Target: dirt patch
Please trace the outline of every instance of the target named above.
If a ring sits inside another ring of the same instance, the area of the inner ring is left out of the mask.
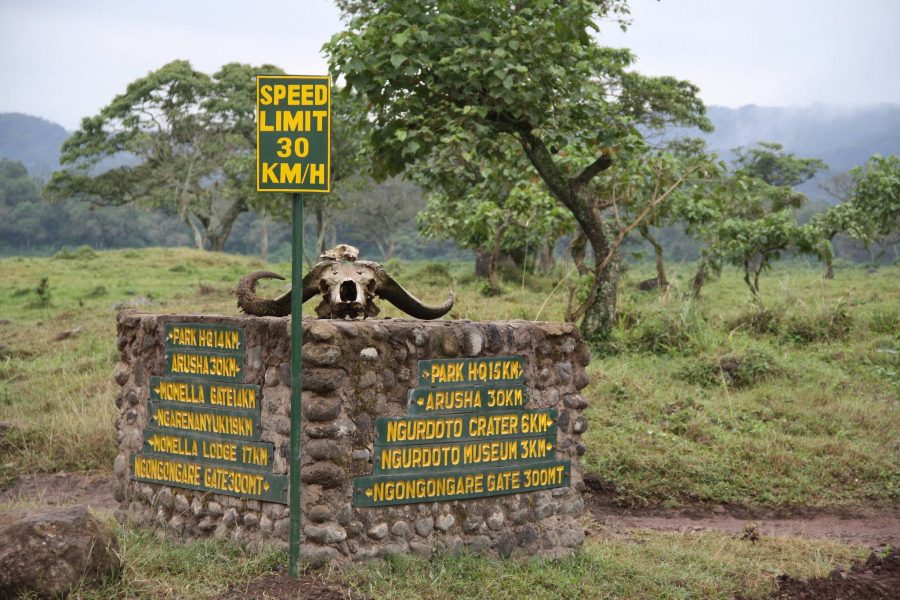
[[[245,584],[232,586],[217,600],[305,600],[309,599],[322,600],[364,600],[362,596],[349,588],[317,574],[309,573],[302,574],[299,578],[292,578],[285,569],[281,569],[277,572],[260,578]]]
[[[596,522],[613,533],[623,533],[633,529],[646,529],[658,531],[695,532],[715,531],[742,536],[749,526],[754,526],[760,535],[829,539],[847,544],[876,549],[890,547],[900,547],[900,515],[897,511],[864,509],[830,512],[805,509],[790,516],[767,516],[762,512],[749,517],[745,508],[734,512],[728,506],[697,507],[681,510],[650,509],[628,510],[610,504],[606,498],[590,493],[585,498],[589,512]]]
[[[835,569],[827,578],[805,580],[781,576],[778,581],[778,589],[769,596],[772,600],[884,600],[900,598],[900,555],[895,549],[886,556],[873,553],[865,563],[856,563],[848,570]]]
[[[50,474],[32,474],[18,476],[12,484],[0,490],[0,504],[26,503],[31,504],[62,505],[83,504],[94,509],[113,510],[119,506],[113,496],[114,477],[108,473],[70,473],[62,472]]]

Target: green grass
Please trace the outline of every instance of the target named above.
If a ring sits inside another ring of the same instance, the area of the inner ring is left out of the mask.
[[[634,283],[651,275],[641,268],[623,276],[614,353],[592,360],[586,468],[610,483],[623,505],[658,503],[675,506],[698,501],[756,506],[898,506],[900,479],[900,267],[886,267],[871,275],[861,268],[840,269],[834,281],[822,280],[821,269],[782,264],[763,280],[763,303],[752,303],[736,272],[708,284],[702,301],[686,298],[690,268],[673,268],[675,287],[665,294],[637,292]],[[158,312],[236,313],[232,290],[240,275],[264,266],[249,258],[179,249],[90,252],[76,250],[56,259],[0,259],[0,379],[0,421],[11,421],[15,429],[0,439],[0,478],[35,471],[110,470],[115,452],[114,427],[115,303],[143,296],[151,303],[140,309]],[[755,544],[724,535],[635,532],[626,537],[590,536],[578,555],[554,562],[520,558],[505,562],[465,556],[425,562],[401,557],[326,575],[372,598],[730,598],[737,592],[760,599],[774,589],[776,574],[815,578],[862,555],[858,549],[829,542],[765,537]],[[116,526],[126,567],[122,577],[96,588],[78,588],[73,598],[213,598],[232,584],[250,581],[286,563],[285,553],[274,549],[252,551],[213,541],[181,543],[147,532]],[[393,264],[388,266],[398,279],[427,302],[440,302],[449,287],[458,293],[453,319],[561,319],[567,289],[553,278],[515,275],[504,280],[502,296],[485,298],[469,264]],[[56,342],[58,333],[78,328],[78,334]],[[262,288],[272,294],[282,288],[271,282]],[[401,315],[382,302],[384,316]],[[288,264],[266,267],[287,274]]]
[[[112,598],[157,599],[214,598],[230,586],[246,583],[287,563],[287,553],[270,547],[252,551],[241,548],[234,544],[209,540],[183,543],[162,537],[151,531],[143,531],[111,524],[116,532],[124,568],[117,578],[103,582],[99,585],[87,582],[75,588],[67,597],[73,600],[107,599]]]
[[[485,559],[469,555],[438,557],[429,562],[404,556],[324,573],[335,586],[353,589],[366,598],[390,600],[491,598],[580,599],[659,599],[664,598],[729,599],[739,592],[747,598],[764,598],[775,588],[777,576],[783,573],[805,578],[826,576],[831,570],[865,557],[864,551],[828,541],[765,537],[755,543],[716,533],[681,534],[634,531],[627,537],[589,539],[578,554],[558,561],[517,557],[510,560]],[[249,551],[227,542],[203,541],[180,542],[153,532],[114,525],[125,569],[117,578],[95,585],[81,584],[68,597],[77,600],[116,598],[155,599],[216,598],[231,585],[240,585],[275,571],[287,563],[286,552],[269,547]]]
[[[846,565],[864,555],[857,550],[830,542],[765,537],[757,544],[714,533],[697,534],[634,532],[626,538],[589,539],[578,554],[565,559],[549,561],[537,559],[487,560],[467,555],[437,559],[429,562],[403,557],[371,564],[350,573],[348,580],[366,596],[387,600],[454,600],[466,598],[516,599],[521,598],[548,599],[661,599],[665,598],[729,599],[739,592],[748,598],[764,598],[774,589],[776,575],[783,573],[805,578],[826,576],[837,564]]]
[[[706,286],[703,299],[694,303],[680,291],[689,289],[689,265],[672,267],[674,288],[665,294],[637,292],[634,283],[649,276],[647,269],[635,268],[623,277],[619,304],[621,319],[615,342],[619,352],[592,360],[586,467],[614,486],[622,504],[662,503],[673,506],[696,501],[747,505],[898,506],[900,490],[900,267],[884,267],[872,275],[862,268],[839,269],[835,280],[823,280],[821,268],[782,264],[764,278],[762,304],[753,303],[735,271]],[[151,303],[140,308],[156,312],[204,312],[236,314],[232,290],[241,275],[264,266],[252,258],[182,249],[153,249],[104,252],[73,251],[64,258],[0,259],[0,320],[0,341],[9,357],[0,360],[0,420],[13,422],[14,431],[0,439],[0,477],[38,471],[110,469],[115,452],[114,432],[116,386],[110,377],[116,361],[114,304],[143,296]],[[458,294],[451,318],[494,319],[561,319],[567,291],[551,277],[513,275],[504,280],[502,296],[485,298],[469,264],[405,264],[393,261],[388,265],[394,276],[427,302],[440,302],[451,287]],[[50,306],[40,307],[47,295],[34,291],[46,276]],[[81,327],[80,334],[55,342],[57,333]],[[397,317],[401,313],[382,301],[383,315]],[[275,264],[265,268],[289,274],[288,264]],[[262,289],[273,294],[284,286],[275,281]],[[311,315],[314,301],[304,307]]]
[[[728,273],[705,289],[704,299],[694,303],[675,291],[663,296],[642,294],[626,284],[620,305],[624,316],[618,335],[621,352],[592,362],[590,396],[587,467],[614,486],[623,505],[661,503],[674,506],[697,501],[764,506],[896,506],[900,500],[900,407],[898,403],[900,272],[895,266],[869,275],[864,269],[843,269],[833,281],[822,280],[820,270],[795,266],[780,268],[764,280],[762,305],[751,303],[737,273]]]

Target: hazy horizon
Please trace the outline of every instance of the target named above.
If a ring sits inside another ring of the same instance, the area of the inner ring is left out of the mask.
[[[0,0],[0,73],[6,82],[0,98],[0,112],[15,112],[41,117],[74,131],[83,117],[94,115],[131,82],[175,59],[188,59],[197,69],[211,73],[225,63],[276,64],[290,73],[325,73],[328,67],[320,51],[323,44],[342,28],[337,8],[328,0],[305,0],[301,9],[288,0],[276,0],[268,5],[270,14],[296,15],[290,28],[269,26],[262,19],[256,29],[249,26],[255,17],[241,4],[206,0],[188,3],[160,0],[151,5],[98,0],[75,4],[57,0],[32,4]],[[697,84],[706,105],[738,109],[746,107],[804,107],[822,104],[831,107],[854,107],[900,103],[900,51],[900,37],[893,32],[900,19],[900,3],[889,0],[859,0],[851,9],[836,0],[798,0],[785,4],[770,0],[738,4],[709,0],[631,0],[632,24],[624,34],[613,23],[601,22],[600,44],[630,48],[637,57],[636,70],[649,75],[671,75]],[[51,39],[53,44],[35,42]]]

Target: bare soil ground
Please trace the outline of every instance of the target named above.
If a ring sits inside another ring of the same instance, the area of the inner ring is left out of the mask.
[[[619,507],[608,496],[590,492],[585,497],[589,513],[602,528],[594,534],[624,534],[633,529],[692,532],[715,531],[736,535],[742,534],[748,526],[756,526],[761,535],[789,536],[827,539],[874,549],[890,547],[900,548],[900,512],[889,509],[865,509],[832,511],[798,508],[776,511],[724,506],[696,506],[679,510],[653,509],[630,510]],[[113,478],[107,473],[64,473],[21,475],[10,485],[0,490],[0,504],[20,503],[57,505],[62,504],[84,504],[94,509],[113,510],[118,506],[113,496]]]
[[[778,584],[778,589],[769,597],[774,600],[887,600],[900,598],[900,552],[893,550],[886,556],[873,553],[864,563],[855,563],[850,570],[835,570],[826,578],[806,580],[780,576]]]
[[[257,579],[248,583],[231,587],[225,593],[219,596],[219,600],[363,600],[360,596],[350,589],[337,584],[313,573],[304,574],[298,579],[294,579],[288,574],[287,569],[281,569],[277,572]]]
[[[588,514],[593,522],[588,534],[598,536],[625,535],[634,530],[697,532],[714,531],[737,536],[751,534],[791,537],[822,538],[874,549],[866,563],[855,564],[848,571],[836,570],[827,578],[808,580],[781,577],[772,599],[877,599],[900,598],[900,555],[896,550],[900,545],[900,512],[889,509],[880,510],[868,509],[829,511],[801,507],[774,511],[739,507],[698,505],[678,510],[656,508],[631,510],[618,507],[611,497],[601,492],[588,492],[585,497]],[[11,485],[0,490],[0,505],[17,503],[57,505],[84,504],[96,510],[111,511],[118,505],[113,497],[113,477],[107,473],[56,473],[19,476]],[[284,569],[248,583],[229,588],[219,599],[278,599],[361,600],[357,593],[316,573],[306,573],[298,580],[291,578]]]
[[[680,510],[652,509],[627,510],[617,506],[604,497],[589,493],[586,497],[586,506],[594,520],[607,532],[622,534],[635,529],[690,532],[715,531],[741,536],[750,528],[756,528],[761,535],[828,539],[875,550],[887,547],[900,548],[900,513],[888,509],[880,510],[866,509],[830,511],[801,508],[774,512],[749,510],[741,507],[713,506],[694,507]]]
[[[114,510],[118,504],[113,497],[113,477],[108,473],[71,473],[61,472],[49,474],[40,473],[18,476],[12,484],[0,490],[0,504],[22,503],[33,504],[61,505],[84,504],[93,509]]]

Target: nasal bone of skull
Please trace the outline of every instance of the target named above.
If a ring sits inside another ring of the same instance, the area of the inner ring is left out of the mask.
[[[339,284],[338,294],[339,300],[346,303],[359,302],[360,298],[358,287],[358,284],[354,281],[350,279],[346,279]]]

